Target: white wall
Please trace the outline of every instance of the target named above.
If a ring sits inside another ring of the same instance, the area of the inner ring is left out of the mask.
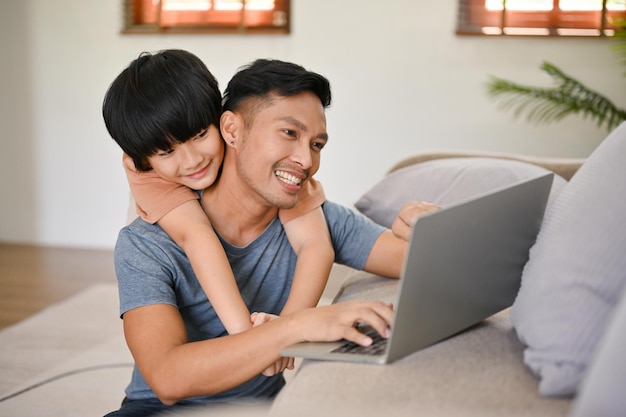
[[[328,115],[330,138],[318,176],[331,199],[349,206],[384,174],[397,159],[421,150],[436,148],[456,148],[528,153],[538,155],[587,156],[606,134],[591,122],[570,118],[555,126],[532,126],[501,111],[484,94],[484,83],[489,73],[527,83],[550,85],[549,79],[536,68],[544,58],[626,107],[626,77],[604,39],[542,39],[455,37],[456,1],[389,0],[384,2],[361,0],[293,0],[293,33],[289,36],[188,36],[120,35],[121,0],[2,0],[0,7],[0,35],[2,51],[0,70],[0,125],[3,136],[0,158],[0,241],[51,245],[111,248],[125,219],[128,190],[120,164],[120,152],[105,130],[100,111],[103,94],[114,77],[142,51],[175,48],[187,49],[202,57],[224,87],[238,66],[263,56],[295,61],[330,78],[335,99]]]

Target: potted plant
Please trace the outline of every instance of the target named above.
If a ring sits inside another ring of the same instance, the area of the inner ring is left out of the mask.
[[[626,119],[626,109],[617,107],[613,102],[603,95],[589,88],[580,82],[569,76],[552,63],[544,61],[539,68],[553,78],[556,85],[550,88],[545,88],[522,85],[515,82],[492,76],[487,83],[487,91],[490,96],[495,98],[503,109],[513,111],[515,118],[525,113],[528,121],[536,123],[549,123],[558,121],[569,115],[576,114],[595,121],[597,125],[611,131]],[[611,47],[622,64],[626,64],[626,29],[617,31],[613,37],[616,41]]]

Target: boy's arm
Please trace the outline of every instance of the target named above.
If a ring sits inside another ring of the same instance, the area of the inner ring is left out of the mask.
[[[237,286],[235,278],[224,250],[198,200],[186,202],[173,209],[161,218],[158,223],[177,244],[184,250],[199,281],[205,293],[225,327],[230,334],[238,333],[251,327],[250,314]]]
[[[173,208],[185,202],[192,200],[199,200],[198,194],[189,188],[179,184],[165,180],[153,171],[142,172],[137,171],[131,158],[127,154],[123,154],[123,165],[131,192],[136,204],[136,211],[144,221],[154,224]]]
[[[297,310],[316,306],[322,294],[328,279],[334,260],[334,252],[325,218],[320,206],[307,213],[285,223],[284,228],[290,243],[298,257],[291,290],[287,301],[280,315],[288,314]]]
[[[164,180],[154,172],[141,172],[137,171],[131,158],[124,153],[123,164],[131,191],[137,203],[137,211],[146,222],[159,224],[165,231],[185,252],[202,287],[225,327],[229,333],[236,333],[251,327],[251,322],[247,308],[241,296],[224,250],[199,202],[197,193],[185,186]]]

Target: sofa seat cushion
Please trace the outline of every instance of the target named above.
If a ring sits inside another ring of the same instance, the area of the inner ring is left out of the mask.
[[[269,415],[283,417],[330,416],[357,415],[361,417],[385,415],[418,417],[423,416],[468,416],[485,417],[550,415],[555,417],[567,415],[571,404],[569,400],[541,398],[537,391],[537,381],[522,363],[522,346],[515,335],[506,310],[459,334],[388,365],[372,365],[304,360],[295,375],[276,398]],[[337,300],[342,301],[354,298],[393,301],[398,281],[359,272],[346,283]]]

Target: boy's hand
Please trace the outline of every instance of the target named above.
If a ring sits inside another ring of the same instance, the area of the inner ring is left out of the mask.
[[[409,201],[402,206],[391,228],[394,235],[403,240],[408,241],[413,225],[418,218],[426,213],[440,209],[441,207],[437,205],[420,201]]]
[[[295,366],[294,365],[294,358],[281,357],[278,361],[271,365],[262,372],[263,375],[269,377],[277,374],[284,371],[286,369],[293,370]],[[278,316],[266,313],[260,313],[256,312],[251,314],[251,319],[254,328],[262,324],[278,318]]]

